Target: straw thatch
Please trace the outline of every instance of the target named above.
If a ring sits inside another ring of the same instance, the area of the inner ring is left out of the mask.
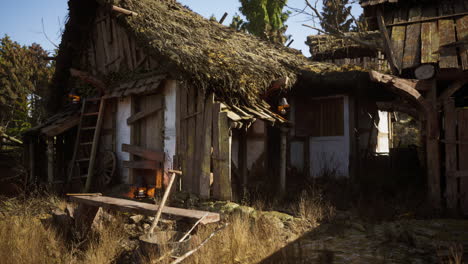
[[[140,46],[154,58],[161,62],[160,74],[166,74],[172,78],[185,81],[202,89],[215,92],[217,99],[231,105],[242,105],[251,106],[262,102],[261,98],[271,86],[272,82],[286,77],[289,81],[282,89],[288,89],[295,85],[299,76],[305,72],[318,78],[327,74],[361,69],[349,66],[341,67],[329,63],[313,62],[304,57],[299,51],[264,41],[251,35],[239,32],[213,21],[208,20],[172,0],[69,0],[70,13],[58,54],[56,72],[51,90],[56,97],[52,102],[59,102],[58,98],[63,98],[66,92],[64,88],[70,85],[68,72],[70,67],[81,68],[78,58],[87,52],[86,44],[90,36],[89,32],[93,25],[97,8],[108,8],[111,4],[136,12],[139,16],[118,16],[118,23],[126,28],[128,33],[136,38]],[[58,111],[60,104],[54,105],[52,113]]]
[[[296,81],[301,70],[307,70],[321,74],[345,70],[334,65],[309,61],[298,51],[269,43],[247,34],[237,32],[216,22],[210,21],[184,7],[175,1],[163,0],[122,0],[113,3],[137,13],[138,16],[126,16],[121,20],[136,37],[142,45],[148,45],[154,56],[160,57],[174,64],[176,69],[188,80],[192,80],[194,84],[215,91],[219,97],[233,104],[250,104],[258,100],[259,96],[267,90],[273,81],[287,76],[290,80],[286,88],[290,88]]]
[[[330,35],[311,35],[307,37],[306,43],[310,48],[310,52],[314,60],[322,60],[342,58],[353,58],[371,56],[369,57],[376,56],[379,47],[383,47],[381,36],[378,31],[371,31],[367,32],[350,32],[346,33],[347,36],[356,38],[372,45],[374,47],[365,46],[350,39],[337,37]]]

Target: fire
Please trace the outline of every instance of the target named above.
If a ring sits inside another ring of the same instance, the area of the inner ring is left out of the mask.
[[[132,198],[132,200],[135,196],[135,192],[137,191],[137,187],[133,186],[131,186],[129,191],[126,193],[122,195],[128,198]]]
[[[128,192],[123,194],[123,196],[129,198],[134,199],[151,198],[155,197],[156,192],[156,188],[152,188],[142,187],[131,186],[129,191]]]
[[[155,197],[156,189],[157,188],[150,188],[146,191],[148,192],[146,193],[148,197],[154,198]]]

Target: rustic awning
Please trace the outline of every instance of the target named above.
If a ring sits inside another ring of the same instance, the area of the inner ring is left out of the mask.
[[[122,97],[133,95],[149,94],[156,92],[159,88],[161,84],[167,77],[167,75],[163,74],[162,75],[158,75],[142,79],[131,81],[125,82],[116,86],[112,88],[110,92],[103,97],[104,99]]]

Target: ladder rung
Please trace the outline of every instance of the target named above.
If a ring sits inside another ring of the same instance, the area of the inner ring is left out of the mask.
[[[83,113],[84,116],[96,116],[100,113],[98,112],[92,112],[88,113]]]
[[[97,127],[83,127],[82,130],[93,130]]]
[[[80,143],[80,145],[91,145],[94,143],[92,142],[82,142],[84,143]]]
[[[91,159],[87,158],[83,158],[85,159],[81,159],[75,160],[78,162],[87,162]]]

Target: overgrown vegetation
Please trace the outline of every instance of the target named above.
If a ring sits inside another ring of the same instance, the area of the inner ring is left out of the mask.
[[[40,45],[36,44],[29,46],[22,46],[5,35],[0,41],[0,127],[3,127],[6,133],[11,136],[16,137],[29,128],[39,123],[45,116],[45,111],[44,106],[48,93],[47,89],[54,70],[54,64],[47,60],[48,52],[43,49]]]

